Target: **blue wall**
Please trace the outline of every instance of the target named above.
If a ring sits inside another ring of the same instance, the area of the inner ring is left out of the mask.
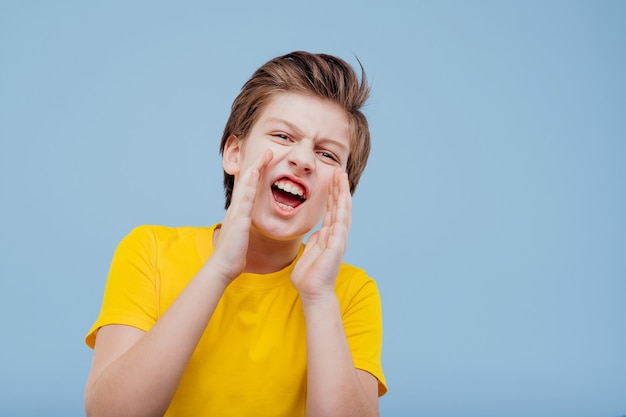
[[[0,416],[82,416],[82,394],[92,353],[81,341],[98,312],[109,262],[116,244],[136,224],[196,225],[216,223],[224,215],[218,142],[233,98],[252,71],[271,57],[297,49],[337,54],[356,65],[355,54],[365,66],[374,88],[367,112],[374,140],[372,157],[354,199],[354,219],[347,261],[363,267],[378,281],[383,300],[385,327],[384,365],[391,392],[380,400],[384,416],[613,417],[626,414],[626,3],[622,1],[467,2],[319,2],[170,2],[36,2],[0,1],[0,321],[1,327]]]

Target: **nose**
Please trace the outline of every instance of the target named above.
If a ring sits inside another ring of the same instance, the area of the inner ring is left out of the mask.
[[[311,172],[314,168],[315,164],[315,155],[313,147],[305,140],[303,140],[293,146],[289,154],[289,164],[300,173],[307,173]]]

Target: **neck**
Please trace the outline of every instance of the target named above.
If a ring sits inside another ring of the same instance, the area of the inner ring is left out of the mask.
[[[288,266],[294,259],[297,255],[303,239],[288,240],[284,241],[277,241],[257,233],[251,232],[249,238],[245,272],[261,274],[265,274],[278,271]]]

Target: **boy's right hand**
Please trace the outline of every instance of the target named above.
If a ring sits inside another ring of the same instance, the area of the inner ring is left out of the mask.
[[[246,264],[246,260],[252,217],[252,213],[258,185],[262,172],[274,156],[271,151],[267,150],[259,156],[252,166],[240,174],[233,189],[230,206],[226,212],[222,225],[213,241],[214,253],[208,260],[205,266],[218,271],[227,285],[244,271]]]

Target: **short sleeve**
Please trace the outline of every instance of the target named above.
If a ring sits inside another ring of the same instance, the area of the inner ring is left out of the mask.
[[[155,234],[149,226],[141,226],[132,230],[119,244],[114,254],[107,279],[100,314],[84,340],[89,347],[94,348],[97,331],[103,326],[111,324],[119,324],[131,326],[147,331],[155,324],[158,318],[157,300],[158,288],[156,269],[156,255],[157,251]]]
[[[378,389],[379,397],[387,393],[387,386],[381,363],[383,334],[382,310],[379,292],[375,281],[367,277],[365,281],[360,284],[351,298],[342,314],[343,323],[355,367],[368,372],[378,379],[379,384]]]

